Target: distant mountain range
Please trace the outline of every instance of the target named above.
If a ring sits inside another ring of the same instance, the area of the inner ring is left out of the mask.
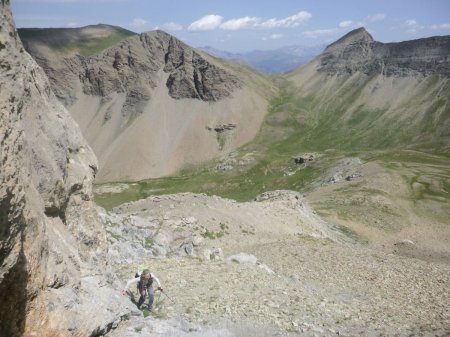
[[[291,45],[272,50],[256,50],[244,53],[233,53],[217,49],[210,46],[200,47],[200,49],[214,56],[222,58],[243,61],[256,70],[269,74],[279,74],[291,71],[296,69],[300,66],[308,63],[325,49],[326,45],[305,46],[297,45]]]

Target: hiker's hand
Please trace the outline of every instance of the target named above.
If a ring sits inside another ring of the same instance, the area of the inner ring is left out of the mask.
[[[162,287],[158,287],[158,290],[162,292],[163,292],[163,288]]]

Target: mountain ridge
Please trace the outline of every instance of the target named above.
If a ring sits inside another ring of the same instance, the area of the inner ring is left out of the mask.
[[[194,164],[223,154],[251,140],[257,132],[267,110],[267,100],[274,91],[273,85],[263,76],[237,64],[227,63],[192,48],[176,38],[162,31],[153,31],[129,37],[91,56],[72,56],[56,58],[48,53],[34,54],[35,58],[45,70],[51,81],[54,92],[72,114],[99,158],[99,171],[96,181],[121,180],[137,180],[170,174],[186,165]],[[235,125],[232,129],[222,129],[221,125]]]

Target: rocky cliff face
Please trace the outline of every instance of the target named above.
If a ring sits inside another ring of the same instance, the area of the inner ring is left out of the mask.
[[[110,327],[127,310],[126,306],[107,284],[105,277],[107,272],[106,257],[107,244],[104,230],[93,205],[91,187],[97,168],[96,158],[67,111],[57,100],[43,71],[24,50],[19,39],[11,16],[9,0],[1,0],[0,7],[0,135],[1,148],[0,177],[0,336],[94,336]],[[93,299],[97,299],[96,305],[91,304]]]
[[[437,37],[433,37],[396,43],[382,43],[374,41],[372,37],[364,28],[360,28],[349,33],[328,47],[320,57],[320,70],[329,73],[345,72],[350,74],[359,71],[368,75],[383,74],[389,76],[395,76],[402,77],[414,75],[419,75],[426,76],[434,74],[444,75],[450,78],[450,36]]]
[[[154,31],[131,37],[124,40],[118,44],[96,55],[85,57],[81,56],[67,57],[56,62],[40,55],[37,50],[32,50],[37,60],[44,68],[52,80],[52,86],[58,97],[67,103],[73,102],[74,90],[79,79],[84,94],[105,97],[113,93],[126,93],[126,100],[121,111],[125,114],[134,111],[140,112],[143,105],[151,99],[152,91],[158,84],[158,72],[162,71],[168,75],[166,86],[171,97],[175,99],[192,98],[207,101],[216,101],[231,95],[233,90],[242,86],[242,81],[237,77],[210,63],[198,53],[179,40],[161,31]]]

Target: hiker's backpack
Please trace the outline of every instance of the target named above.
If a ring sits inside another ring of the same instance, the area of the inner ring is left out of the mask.
[[[144,283],[143,285],[143,281],[141,278],[137,284],[137,288],[140,293],[143,289],[143,287],[147,287],[145,288],[152,286],[153,282],[153,276],[152,278],[150,273],[150,278],[145,285]],[[142,271],[137,271],[134,278],[141,277],[142,273]]]

